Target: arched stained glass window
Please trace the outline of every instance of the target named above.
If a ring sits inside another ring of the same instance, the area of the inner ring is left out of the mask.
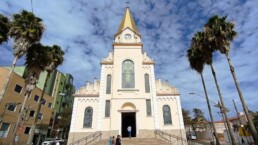
[[[171,115],[170,107],[168,105],[164,105],[163,108],[163,117],[165,126],[167,124],[172,124]]]
[[[93,111],[92,107],[87,107],[85,110],[84,116],[84,120],[83,127],[86,128],[92,127],[92,121]]]
[[[111,94],[111,75],[107,75],[107,79],[106,90],[106,94]]]
[[[146,93],[150,93],[150,89],[149,76],[148,74],[145,74],[144,79],[145,77],[145,91]]]
[[[122,64],[122,88],[134,88],[135,86],[134,68],[134,63],[130,60],[125,60]]]

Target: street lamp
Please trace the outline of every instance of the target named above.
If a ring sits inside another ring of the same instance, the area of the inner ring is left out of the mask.
[[[216,144],[219,145],[220,145],[219,139],[218,138],[216,129],[212,113],[210,105],[210,101],[206,92],[205,91],[205,96],[207,97],[204,97],[196,93],[192,92],[188,94],[192,95],[196,95],[202,98],[206,99],[207,104],[209,112],[210,118],[212,124],[213,130],[214,131],[213,134],[216,140]],[[212,136],[213,141],[214,143],[214,139]],[[211,102],[215,103],[212,101],[211,101]]]

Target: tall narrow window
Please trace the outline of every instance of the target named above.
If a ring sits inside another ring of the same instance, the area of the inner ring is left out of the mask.
[[[125,60],[122,64],[122,88],[134,88],[135,86],[134,68],[134,63],[130,60]]]
[[[146,99],[146,106],[147,116],[151,116],[152,112],[151,111],[151,100],[150,99]]]
[[[111,92],[111,75],[107,75],[107,79],[106,90],[106,94],[110,94]]]
[[[0,131],[0,138],[6,138],[8,136],[9,128],[10,124],[8,123],[4,123],[6,122],[2,123],[2,125]]]
[[[163,108],[163,117],[165,126],[167,124],[172,124],[171,115],[170,107],[168,105],[164,105]]]
[[[85,109],[84,118],[84,122],[83,127],[87,128],[92,127],[92,121],[93,111],[92,107],[88,107]]]
[[[144,79],[145,77],[145,91],[146,93],[150,93],[150,89],[149,76],[148,74],[145,74]]]
[[[106,100],[105,113],[105,117],[110,117],[110,100]]]

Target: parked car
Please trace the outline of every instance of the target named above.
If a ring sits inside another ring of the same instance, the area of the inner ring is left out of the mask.
[[[63,145],[64,144],[64,140],[60,138],[48,138],[41,144],[44,145]]]

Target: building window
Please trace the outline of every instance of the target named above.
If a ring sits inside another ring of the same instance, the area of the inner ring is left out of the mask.
[[[106,100],[105,113],[105,117],[110,117],[110,100]]]
[[[35,111],[33,110],[31,110],[29,115],[30,117],[34,117]]]
[[[26,127],[24,133],[25,134],[29,134],[30,132],[31,127]]]
[[[168,105],[164,105],[163,108],[163,117],[165,126],[167,124],[172,124],[171,115],[170,107]]]
[[[42,120],[43,118],[43,114],[42,113],[38,113],[38,119]]]
[[[48,108],[52,108],[52,103],[50,101],[48,104]]]
[[[6,138],[8,135],[10,124],[8,123],[3,122],[0,130],[0,138]]]
[[[22,87],[20,85],[16,84],[14,90],[15,92],[20,93],[21,93],[22,89]]]
[[[46,100],[44,99],[42,99],[41,102],[42,105],[46,105]]]
[[[151,111],[151,100],[150,99],[146,99],[146,106],[147,116],[151,116],[152,112]]]
[[[39,96],[37,95],[34,96],[34,101],[37,102],[39,101]]]
[[[88,107],[85,109],[84,118],[84,122],[83,127],[87,128],[92,127],[92,121],[93,111],[92,107]]]
[[[125,60],[122,64],[122,88],[134,88],[135,86],[134,70],[134,63],[130,60]]]
[[[110,94],[111,92],[111,75],[107,75],[107,79],[106,90],[106,94]]]
[[[149,76],[150,75],[146,74],[144,75],[145,81],[145,91],[146,93],[150,93],[150,89]]]
[[[16,104],[14,103],[10,103],[7,108],[8,111],[13,111],[14,112],[16,108]]]

